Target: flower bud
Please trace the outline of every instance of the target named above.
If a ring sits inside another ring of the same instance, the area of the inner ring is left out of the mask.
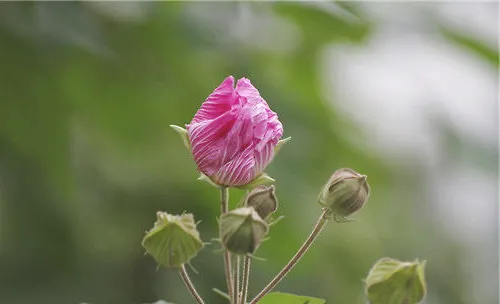
[[[196,229],[196,225],[192,214],[172,215],[165,212],[157,212],[157,220],[153,228],[147,233],[142,242],[142,246],[146,249],[147,253],[153,257],[158,263],[167,267],[179,267],[186,263],[198,253],[202,249],[204,245],[200,238],[199,233]]]
[[[421,262],[417,260],[413,262],[404,262],[390,258],[382,258],[374,264],[365,280],[366,292],[370,304],[416,304],[421,303],[426,293],[426,284],[424,271],[426,263],[425,261]]]
[[[219,223],[221,240],[224,247],[229,251],[233,253],[242,255],[251,254],[257,249],[263,239],[267,234],[269,229],[267,224],[252,207],[243,207],[231,211],[222,215]]]
[[[321,191],[318,199],[320,204],[326,208],[335,221],[346,221],[346,217],[352,214],[362,208],[366,202],[369,196],[370,190],[369,186],[366,180],[366,176],[358,173],[350,169],[345,168],[335,171],[334,173]]]
[[[235,83],[234,77],[230,76],[225,79],[208,97],[198,110],[190,123],[186,125],[186,129],[190,150],[199,171],[208,177],[214,184],[225,187],[240,187],[251,183],[263,173],[274,157],[274,150],[283,134],[283,127],[276,113],[271,110],[268,104],[247,78],[241,78]],[[184,130],[176,129],[184,137]]]
[[[278,202],[275,193],[275,188],[272,184],[271,186],[260,186],[252,190],[246,195],[245,200],[245,206],[254,208],[255,210],[262,219],[267,219],[270,215],[276,211],[278,206]]]

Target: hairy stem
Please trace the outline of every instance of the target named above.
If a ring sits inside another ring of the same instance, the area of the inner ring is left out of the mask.
[[[243,271],[242,288],[241,295],[240,304],[246,304],[247,302],[248,287],[249,283],[250,269],[251,263],[251,259],[249,256],[245,256],[244,260]]]
[[[240,292],[240,272],[241,264],[240,266],[241,260],[240,256],[236,256],[235,263],[235,268],[233,269],[234,273],[234,277],[233,284],[234,282],[233,293],[233,303],[236,304],[238,303],[238,299]]]
[[[315,239],[320,233],[327,222],[327,217],[328,211],[323,209],[323,212],[319,218],[313,230],[306,240],[302,245],[297,252],[292,258],[284,267],[264,288],[249,304],[256,304],[263,297],[274,288],[293,267],[297,264],[301,257],[305,254],[312,244]]]
[[[226,281],[227,289],[230,299],[233,299],[233,292],[237,292],[233,290],[233,279],[231,259],[231,253],[225,249],[224,254],[224,266]],[[221,214],[228,213],[229,197],[229,191],[227,187],[220,188],[221,208]]]
[[[179,272],[182,279],[187,288],[191,294],[198,304],[204,304],[204,302],[200,295],[198,293],[189,277],[184,264],[179,268]]]

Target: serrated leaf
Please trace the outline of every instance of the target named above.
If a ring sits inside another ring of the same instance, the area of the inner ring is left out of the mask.
[[[259,304],[325,304],[326,300],[306,296],[302,296],[286,293],[277,292],[273,292],[264,296],[262,300],[259,301]]]

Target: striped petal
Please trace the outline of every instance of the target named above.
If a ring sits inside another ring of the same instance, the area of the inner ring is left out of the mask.
[[[221,185],[231,186],[235,186],[244,185],[250,182],[255,176],[255,163],[252,146],[248,146],[247,148],[240,153],[234,158],[222,166],[217,173],[213,178],[215,182]]]
[[[271,109],[248,79],[244,78],[238,80],[234,89],[234,78],[230,76],[224,80],[220,86],[206,99],[187,128],[192,153],[199,170],[217,184],[227,186],[240,186],[248,184],[257,176],[262,173],[274,157],[274,148],[283,134],[283,127],[276,114]]]
[[[234,93],[234,76],[229,76],[215,89],[205,101],[195,115],[191,123],[195,123],[207,120],[211,120],[216,118],[220,116],[231,109],[232,104],[236,103],[236,96]]]
[[[224,147],[227,146],[227,134],[234,124],[237,111],[234,110],[223,114],[216,119],[197,123],[193,123],[187,126],[188,135],[190,140],[193,157],[200,171],[209,177],[217,171],[223,163],[223,154],[226,153]]]

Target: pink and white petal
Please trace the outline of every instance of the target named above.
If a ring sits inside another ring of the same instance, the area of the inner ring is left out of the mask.
[[[251,83],[249,79],[245,78],[242,78],[238,80],[236,85],[235,92],[244,97],[250,100],[257,98],[259,99],[267,105],[263,99],[261,97],[259,92]]]
[[[253,146],[249,146],[233,159],[229,162],[223,165],[215,175],[213,178],[215,182],[222,185],[231,186],[237,186],[246,184],[250,182],[255,176],[254,172],[255,162],[253,155]]]
[[[274,156],[274,145],[270,142],[269,142],[263,146],[262,149],[258,150],[254,150],[254,154],[255,164],[254,172],[255,176],[256,176],[263,172],[272,160]]]
[[[195,115],[191,123],[196,123],[201,121],[214,119],[218,117],[231,109],[231,105],[235,103],[236,95],[234,92],[234,76],[229,76],[211,93],[202,105]]]
[[[224,153],[225,149],[224,145],[226,144],[227,134],[234,124],[237,117],[237,111],[230,111],[213,120],[200,122],[187,125],[188,136],[191,144],[191,150],[195,161],[200,171],[209,176],[215,173],[219,169],[222,164],[222,159],[221,154]]]
[[[234,123],[232,127],[229,131],[224,137],[224,142],[221,146],[221,166],[228,162],[232,159],[246,147],[250,144],[252,144],[253,136],[253,127],[251,116],[248,109],[233,109],[239,113],[235,115],[235,119]],[[240,106],[234,106],[238,108]]]
[[[268,123],[268,116],[262,104],[258,105],[253,106],[253,118],[252,118],[254,125],[254,130],[253,134],[254,138],[262,139],[266,131]]]

